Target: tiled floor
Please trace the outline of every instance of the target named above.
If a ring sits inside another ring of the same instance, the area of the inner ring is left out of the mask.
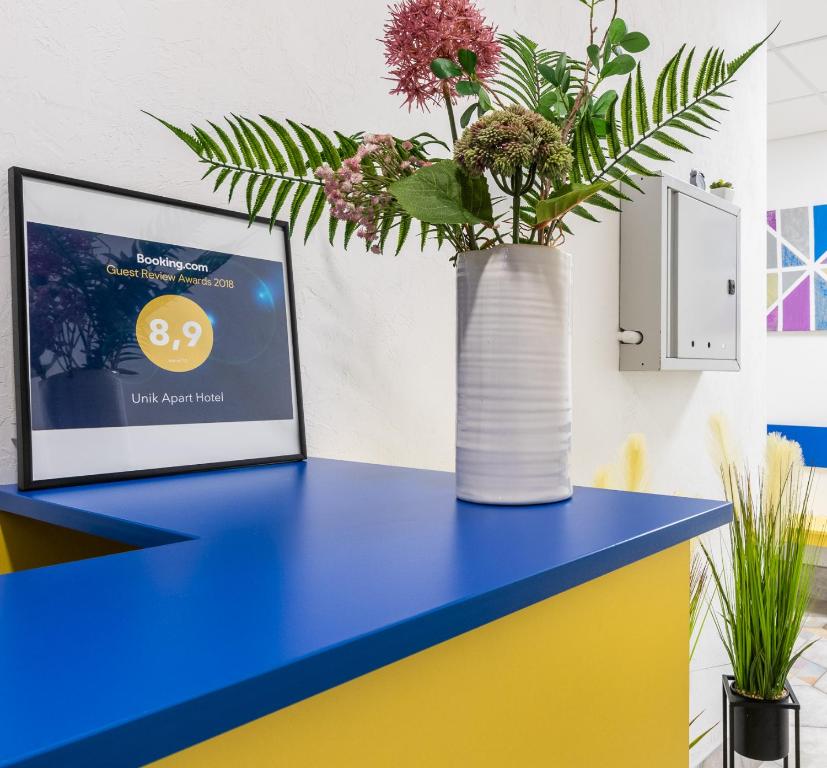
[[[813,605],[799,639],[802,644],[815,641],[796,662],[790,674],[790,681],[801,703],[801,734],[802,768],[827,768],[827,601]],[[736,768],[755,768],[759,766],[781,766],[783,762],[763,763],[736,757]],[[702,768],[721,768],[722,757],[720,748],[702,763]],[[795,766],[795,760],[791,754],[790,767]],[[794,743],[791,735],[791,748]]]

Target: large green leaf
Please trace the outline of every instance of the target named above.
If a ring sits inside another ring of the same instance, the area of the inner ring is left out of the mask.
[[[392,184],[389,190],[407,214],[414,218],[434,224],[476,224],[493,219],[492,205],[485,177],[468,177],[453,160],[442,160],[421,169],[411,175]]]
[[[561,193],[551,198],[540,200],[536,207],[536,217],[538,225],[543,225],[558,219],[577,206],[586,201],[593,195],[599,193],[611,185],[612,181],[601,181],[593,184],[573,184],[563,188]]]

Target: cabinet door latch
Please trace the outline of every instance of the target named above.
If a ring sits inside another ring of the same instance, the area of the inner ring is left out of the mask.
[[[729,279],[728,282],[728,294],[731,295],[735,295],[736,291],[736,281],[733,279]]]

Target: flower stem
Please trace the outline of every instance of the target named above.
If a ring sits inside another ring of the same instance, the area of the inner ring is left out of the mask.
[[[451,134],[454,144],[458,140],[458,136],[455,119],[451,97],[450,87],[447,80],[442,80],[442,92],[448,114]]]
[[[448,114],[451,134],[454,145],[458,139],[456,124],[451,97],[450,87],[447,80],[442,80],[442,92]],[[475,237],[473,226],[469,224],[465,228],[468,241],[468,246],[469,250],[476,250],[477,246],[476,235]]]
[[[522,188],[522,168],[517,166],[513,179],[512,187],[513,191],[513,204],[512,237],[514,244],[519,244],[519,219],[520,203]]]

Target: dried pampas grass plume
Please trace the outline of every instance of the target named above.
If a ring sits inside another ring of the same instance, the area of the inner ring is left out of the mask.
[[[648,492],[647,453],[645,435],[637,433],[628,436],[621,447],[619,465],[610,464],[600,467],[595,474],[593,480],[593,487],[605,489]]]
[[[648,491],[647,453],[645,435],[638,433],[629,435],[622,448],[622,457],[624,473],[624,486],[626,491],[644,492]]]
[[[765,456],[765,465],[763,483],[763,488],[765,509],[774,509],[781,499],[782,495],[790,493],[800,477],[800,471],[804,465],[802,452],[799,443],[787,439],[778,433],[771,433],[767,438]]]
[[[605,489],[614,489],[613,472],[613,467],[610,465],[604,465],[598,469],[594,476],[592,485],[596,488]]]
[[[725,416],[720,413],[715,413],[709,417],[709,450],[716,467],[723,468],[739,463],[739,457],[732,440],[729,425]]]
[[[714,464],[720,473],[726,498],[735,504],[735,497],[733,483],[733,472],[740,461],[737,450],[734,446],[731,436],[728,421],[722,413],[715,413],[709,417],[709,436],[708,440],[709,452]]]

